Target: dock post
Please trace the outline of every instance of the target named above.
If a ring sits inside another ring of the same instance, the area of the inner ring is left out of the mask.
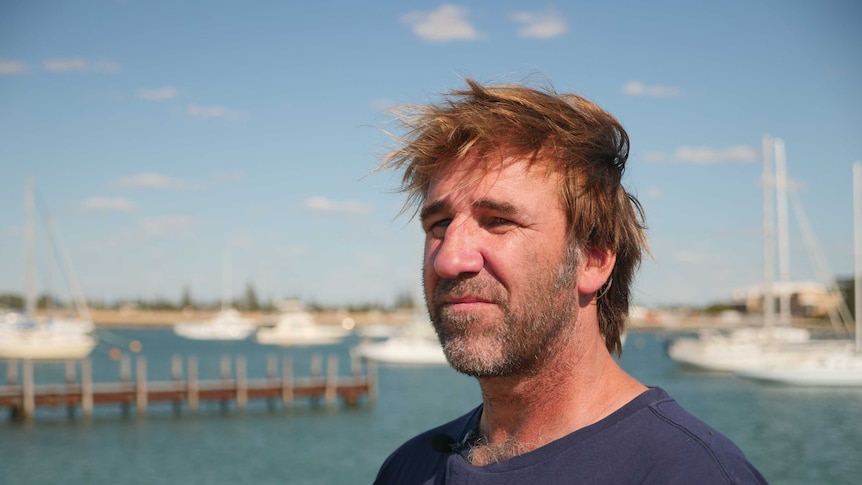
[[[75,361],[71,360],[64,360],[65,368],[65,380],[67,385],[70,386],[74,385],[76,382],[76,376]]]
[[[266,364],[266,374],[267,380],[271,382],[277,380],[277,356],[273,354],[268,354]]]
[[[350,356],[351,364],[351,375],[354,377],[361,377],[361,361],[359,356],[355,353],[351,352]]]
[[[224,388],[226,389],[230,386],[231,376],[231,363],[228,355],[223,355],[220,363],[221,377],[222,383]],[[227,412],[229,409],[229,401],[226,399],[221,399],[221,406],[222,412]]]
[[[22,389],[23,411],[22,417],[25,419],[29,419],[33,417],[35,407],[34,372],[32,360],[27,359],[22,362]]]
[[[377,366],[375,361],[366,361],[366,383],[369,401],[372,404],[376,403],[378,391],[377,384]]]
[[[139,415],[145,414],[148,403],[147,378],[146,363],[146,356],[138,356],[136,362],[137,362],[136,383],[136,408]]]
[[[17,380],[18,360],[8,360],[7,363],[7,385],[11,387],[17,386]]]
[[[178,394],[182,386],[182,378],[183,374],[182,365],[182,358],[179,354],[175,354],[172,356],[171,369],[171,375],[175,390]],[[182,401],[178,396],[172,402],[175,415],[176,414],[180,414]]]
[[[120,357],[119,366],[119,375],[121,388],[124,395],[131,389],[131,364],[130,357],[124,354]],[[128,399],[124,398],[121,403],[121,411],[124,416],[128,416],[130,411],[130,403]]]
[[[94,403],[93,392],[92,369],[91,359],[83,359],[81,362],[81,404],[83,417],[92,417]]]
[[[286,408],[292,404],[294,396],[293,390],[292,361],[290,357],[283,357],[282,364],[282,381],[281,385],[283,406]]]
[[[273,354],[268,354],[266,364],[266,377],[268,386],[273,387],[277,382],[277,357]],[[273,411],[275,407],[273,398],[267,397],[267,406],[268,410]]]
[[[322,355],[319,353],[313,353],[310,368],[310,372],[312,379],[317,380],[321,379],[322,373]]]
[[[246,360],[244,355],[238,355],[235,362],[236,368],[236,383],[235,387],[236,391],[236,398],[237,408],[240,410],[245,410],[248,400],[248,392],[246,376]]]
[[[327,408],[331,409],[334,407],[337,395],[338,375],[338,356],[335,354],[330,354],[327,363],[327,372],[325,382],[324,401]]]
[[[75,392],[76,382],[76,376],[75,361],[71,360],[64,360],[65,372],[66,393],[71,394]],[[70,398],[67,403],[67,414],[70,419],[74,418],[75,412],[75,404]],[[82,407],[83,405],[83,393],[82,395]],[[83,367],[82,372],[83,374]]]
[[[188,396],[187,399],[189,409],[192,413],[198,411],[199,397],[198,370],[197,360],[195,356],[189,356],[188,360],[187,385]]]

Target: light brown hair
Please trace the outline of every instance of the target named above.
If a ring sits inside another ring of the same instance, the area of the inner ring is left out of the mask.
[[[579,252],[594,249],[616,253],[616,263],[609,279],[597,294],[599,325],[609,351],[620,355],[622,348],[620,338],[626,322],[633,279],[643,253],[647,250],[643,209],[637,199],[626,191],[621,182],[629,150],[628,135],[616,118],[585,98],[572,94],[558,94],[551,88],[538,88],[516,85],[483,86],[471,79],[467,79],[467,89],[450,91],[438,104],[400,107],[398,114],[406,133],[398,139],[401,146],[387,155],[379,169],[403,170],[401,190],[407,194],[405,208],[413,206],[417,210],[421,207],[433,176],[446,167],[461,160],[469,153],[488,158],[499,151],[528,158],[531,163],[549,163],[563,175],[559,192],[564,204],[572,246]],[[484,169],[493,170],[489,163]]]

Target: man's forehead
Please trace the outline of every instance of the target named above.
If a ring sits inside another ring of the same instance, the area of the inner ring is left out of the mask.
[[[463,157],[445,164],[430,177],[428,188],[425,195],[426,199],[433,194],[437,197],[449,195],[456,192],[479,190],[490,190],[502,176],[516,174],[526,176],[541,176],[548,177],[557,173],[556,167],[546,158],[536,156],[498,153],[493,155],[470,153]]]

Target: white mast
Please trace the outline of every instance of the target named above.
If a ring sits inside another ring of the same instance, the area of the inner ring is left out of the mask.
[[[774,274],[774,257],[773,234],[774,227],[773,216],[773,192],[774,182],[772,172],[772,160],[773,156],[772,145],[772,138],[768,135],[764,135],[762,140],[763,174],[763,202],[764,230],[763,234],[764,242],[763,304],[764,320],[764,327],[774,327],[775,316],[773,284]]]
[[[230,302],[230,295],[231,291],[230,287],[231,275],[231,269],[230,252],[226,248],[223,252],[223,259],[222,263],[223,267],[222,282],[222,301],[221,308],[223,311],[228,309],[231,307]]]
[[[779,274],[780,290],[779,301],[780,305],[779,320],[782,325],[789,325],[791,318],[789,282],[790,276],[789,239],[787,200],[787,188],[788,183],[786,167],[785,148],[783,140],[775,139],[776,190],[777,197],[778,239]]]
[[[35,230],[34,225],[34,209],[33,180],[31,176],[25,177],[25,287],[25,311],[30,318],[35,317],[36,303],[35,265],[34,258]]]
[[[855,310],[855,347],[857,353],[862,353],[862,162],[858,161],[853,164],[854,212],[854,249],[855,271],[854,285],[855,287],[854,296]]]

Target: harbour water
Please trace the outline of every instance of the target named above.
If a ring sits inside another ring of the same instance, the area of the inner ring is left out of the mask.
[[[420,431],[453,418],[476,406],[480,398],[476,382],[445,367],[379,366],[377,370],[379,387],[377,401],[328,409],[321,403],[298,401],[289,409],[252,401],[244,412],[204,403],[198,413],[176,412],[171,405],[151,405],[146,416],[125,415],[115,406],[97,406],[93,418],[85,419],[78,414],[70,420],[65,407],[40,409],[32,422],[0,421],[0,484],[18,485],[67,484],[111,485],[148,483],[197,484],[371,484],[381,462],[397,445]],[[771,483],[788,485],[817,484],[856,484],[862,475],[862,389],[794,388],[763,384],[734,377],[680,368],[664,354],[665,333],[635,331],[628,336],[621,365],[645,384],[663,387],[687,409],[733,439]],[[308,375],[313,352],[340,356],[342,376],[348,372],[349,348],[357,342],[353,338],[340,345],[314,348],[285,348],[262,346],[253,342],[202,342],[179,339],[168,330],[112,331],[92,355],[95,381],[117,380],[118,366],[108,355],[110,349],[138,339],[148,360],[148,375],[151,380],[168,380],[172,354],[198,356],[200,378],[217,378],[222,355],[246,355],[249,377],[263,377],[267,354],[291,355],[296,377]],[[64,368],[61,364],[37,366],[37,382],[63,380]]]

